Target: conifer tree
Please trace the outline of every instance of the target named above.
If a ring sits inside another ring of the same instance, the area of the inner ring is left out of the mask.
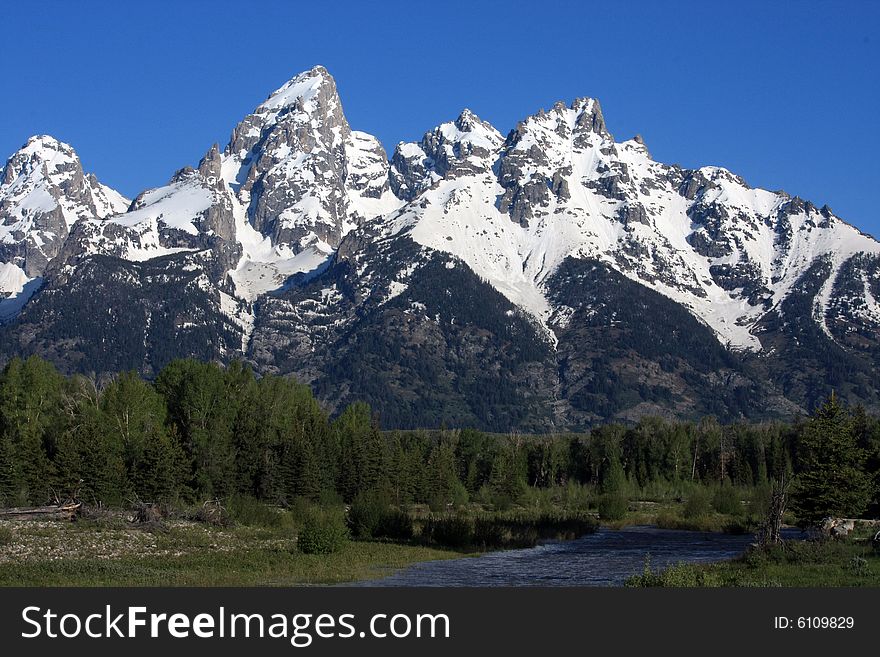
[[[792,507],[803,523],[817,525],[826,517],[856,517],[864,511],[871,499],[873,491],[871,477],[864,471],[865,451],[858,446],[852,414],[846,412],[833,393],[815,412],[802,431],[797,450],[797,476]]]
[[[0,469],[0,488],[21,502],[41,503],[49,501],[52,466],[50,459],[54,454],[63,419],[61,411],[64,379],[49,362],[33,356],[26,360],[14,359],[7,364],[0,379],[0,435],[5,444],[0,450],[14,459],[14,466]]]
[[[333,431],[338,437],[340,448],[340,458],[337,488],[346,501],[351,501],[359,492],[368,490],[375,484],[378,477],[377,467],[381,465],[376,443],[377,429],[374,425],[370,406],[362,402],[349,405],[333,423]]]

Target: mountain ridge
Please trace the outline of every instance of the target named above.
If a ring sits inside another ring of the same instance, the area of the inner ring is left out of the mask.
[[[706,335],[734,360],[725,363],[731,377],[718,402],[724,417],[762,417],[808,409],[814,395],[832,385],[866,405],[878,404],[875,375],[880,356],[880,243],[822,207],[784,193],[750,188],[742,178],[718,166],[687,169],[654,161],[641,137],[615,143],[597,100],[583,97],[528,116],[505,136],[468,109],[413,142],[400,142],[389,159],[377,138],[349,127],[332,75],[320,66],[291,78],[236,125],[225,148],[213,145],[195,166],[178,170],[165,186],[143,191],[131,203],[83,173],[76,154],[62,154],[76,184],[50,186],[65,225],[22,212],[22,150],[8,160],[0,186],[0,275],[4,354],[48,353],[65,368],[80,371],[87,360],[98,373],[126,366],[150,374],[172,356],[249,360],[259,371],[292,374],[322,389],[332,407],[363,396],[389,409],[417,391],[428,400],[433,380],[447,400],[432,400],[428,416],[398,414],[402,421],[436,423],[445,404],[467,421],[497,428],[583,426],[599,419],[636,417],[643,412],[678,415],[712,410],[703,387],[712,375],[659,334],[643,331],[627,303],[639,298],[658,326],[673,315],[699,335],[694,352],[712,354]],[[476,402],[481,358],[499,360],[491,384],[507,391],[494,408]],[[76,324],[89,325],[126,354],[104,367]],[[343,370],[368,334],[376,350],[390,349],[384,364],[364,356],[353,359],[368,375]],[[99,314],[141,317],[123,330],[80,315],[76,303]],[[98,276],[108,278],[105,295],[125,304],[102,313],[102,301],[89,298]],[[386,342],[379,327],[420,334],[426,343]],[[374,390],[368,377],[388,366],[402,377]],[[600,371],[628,392],[611,401],[597,381]],[[603,357],[601,343],[579,350],[574,335],[587,346],[602,336],[623,341],[604,348],[618,360]],[[501,314],[481,317],[467,297],[483,299]],[[575,272],[592,293],[587,300],[562,272]],[[674,363],[642,342],[656,340],[676,354]],[[430,297],[445,286],[459,291],[439,306]],[[500,371],[539,387],[531,393],[519,382],[503,382]],[[512,398],[532,409],[519,417],[508,408]],[[42,248],[48,224],[56,236],[48,253]],[[401,370],[408,349],[422,355]],[[161,296],[174,299],[171,316],[162,308]],[[745,404],[742,388],[764,401]],[[622,330],[609,329],[626,317]]]

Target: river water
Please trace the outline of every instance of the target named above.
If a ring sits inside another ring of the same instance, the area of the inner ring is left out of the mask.
[[[384,578],[360,583],[370,586],[621,586],[628,576],[642,572],[647,554],[653,571],[681,562],[694,563],[714,562],[730,559],[742,554],[755,539],[753,535],[744,535],[668,530],[645,526],[637,526],[616,530],[601,528],[595,533],[570,541],[554,541],[533,548],[493,552],[477,557],[418,563]],[[796,538],[800,532],[790,529],[785,538]]]

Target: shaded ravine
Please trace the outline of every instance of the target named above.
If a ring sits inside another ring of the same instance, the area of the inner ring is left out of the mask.
[[[595,533],[570,541],[555,541],[532,548],[494,552],[477,557],[418,563],[382,579],[359,582],[360,586],[467,586],[482,587],[505,586],[621,586],[627,577],[642,572],[647,554],[653,570],[660,569],[679,563],[703,563],[727,560],[742,554],[755,539],[753,535],[734,535],[718,533],[668,530],[646,526],[636,526],[617,530],[602,528]],[[801,532],[789,529],[787,538],[796,538]]]

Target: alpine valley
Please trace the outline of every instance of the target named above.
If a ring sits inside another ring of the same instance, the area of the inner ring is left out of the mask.
[[[640,136],[617,143],[609,133],[598,102],[586,97],[528,116],[505,136],[468,110],[412,143],[399,143],[390,159],[376,138],[349,128],[333,78],[319,66],[284,84],[235,127],[226,148],[211,147],[195,168],[181,168],[164,187],[146,190],[130,201],[85,172],[73,148],[48,136],[35,136],[9,158],[0,176],[0,361],[36,353],[65,371],[105,376],[128,369],[152,377],[173,358],[248,362],[260,374],[292,375],[309,384],[331,412],[355,400],[369,401],[387,427],[469,426],[498,431],[578,430],[608,420],[631,421],[648,414],[689,419],[711,414],[724,421],[790,418],[811,409],[833,389],[846,400],[880,412],[880,244],[825,208],[783,193],[752,188],[739,176],[717,166],[693,170],[654,161]]]

